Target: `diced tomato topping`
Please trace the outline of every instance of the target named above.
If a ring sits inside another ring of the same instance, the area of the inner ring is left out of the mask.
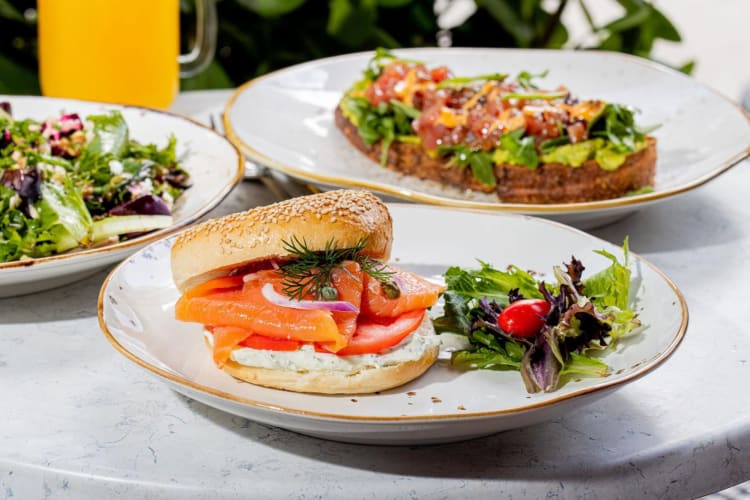
[[[450,72],[446,66],[442,66],[435,68],[430,71],[430,76],[432,80],[437,83],[441,82],[449,77]]]
[[[566,127],[571,143],[575,144],[584,140],[587,138],[587,127],[585,123],[581,121],[576,121]]]
[[[561,122],[559,118],[552,114],[543,113],[542,115],[532,114],[526,115],[526,130],[527,134],[548,139],[558,137],[560,134],[560,128]]]

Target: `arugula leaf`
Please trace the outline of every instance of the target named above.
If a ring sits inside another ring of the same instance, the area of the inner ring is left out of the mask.
[[[382,47],[378,47],[369,62],[367,67],[363,72],[363,80],[370,82],[377,80],[385,66],[392,61],[396,60],[411,64],[423,64],[423,61],[400,58],[387,48]]]
[[[496,150],[493,156],[494,163],[508,163],[518,165],[522,165],[534,170],[539,166],[539,156],[536,150],[534,137],[528,136],[524,137],[525,129],[520,128],[500,136],[500,145],[502,149]]]
[[[388,103],[381,103],[377,106],[373,106],[366,98],[347,96],[342,101],[342,110],[350,121],[357,127],[360,136],[366,144],[371,145],[382,139],[380,164],[385,165],[387,160],[387,154],[391,144],[398,136],[412,136],[414,132],[412,125],[412,120],[418,118],[420,113],[417,109],[395,100]]]
[[[631,153],[636,151],[638,143],[643,143],[645,139],[643,132],[636,126],[634,118],[634,112],[629,107],[622,105],[608,103],[599,114],[593,119],[589,125],[589,133],[590,137],[601,137],[610,142],[613,151],[619,153]]]
[[[468,145],[463,144],[452,146],[440,146],[437,153],[441,156],[453,155],[447,164],[450,166],[455,165],[462,169],[467,167],[471,168],[472,174],[477,180],[490,187],[495,187],[497,182],[494,171],[492,155],[490,153],[479,150],[472,150]]]
[[[491,156],[487,153],[482,152],[482,154],[472,154],[469,159],[472,175],[482,183],[491,187],[495,187],[497,182],[491,158]]]

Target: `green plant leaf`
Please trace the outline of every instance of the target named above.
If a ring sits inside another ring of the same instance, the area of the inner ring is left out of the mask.
[[[264,17],[275,17],[283,15],[296,9],[302,5],[306,0],[236,0],[239,4],[252,11]]]
[[[230,88],[234,86],[232,81],[223,68],[220,63],[214,60],[205,70],[193,77],[180,80],[180,87],[181,91],[216,88]]]
[[[39,94],[39,83],[35,72],[0,54],[0,93],[13,94]]]
[[[696,65],[696,61],[694,60],[690,60],[680,65],[677,69],[682,72],[689,75],[693,72]]]
[[[26,23],[26,20],[22,14],[7,0],[0,0],[0,17],[10,20],[15,21]]]
[[[345,46],[354,47],[360,46],[374,34],[377,11],[376,0],[331,0],[329,4],[330,8],[329,16],[326,28],[327,33]]]
[[[624,16],[605,25],[603,28],[604,29],[612,33],[617,33],[637,27],[648,20],[652,10],[646,5],[631,12],[627,12]]]
[[[656,7],[651,6],[650,22],[655,26],[657,36],[665,40],[676,42],[682,41],[681,37],[678,31],[668,18],[660,11]]]
[[[530,47],[533,36],[533,30],[529,23],[523,21],[517,14],[516,10],[504,0],[478,0],[477,4],[487,10],[497,21],[503,28],[507,32],[512,35],[519,47]]]
[[[413,0],[377,0],[377,5],[381,7],[390,8],[395,8],[407,6]]]

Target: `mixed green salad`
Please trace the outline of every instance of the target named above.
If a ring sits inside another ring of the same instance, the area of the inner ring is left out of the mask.
[[[10,103],[0,103],[0,262],[43,257],[76,249],[109,244],[172,225],[172,209],[174,202],[190,185],[189,175],[180,165],[176,153],[176,140],[172,135],[163,149],[153,144],[142,144],[130,138],[128,126],[120,112],[112,111],[106,114],[89,116],[83,119],[73,112],[41,121],[13,118]]]
[[[457,333],[465,336],[471,347],[452,352],[452,365],[462,369],[519,370],[528,392],[552,392],[570,379],[587,376],[606,376],[609,372],[608,365],[598,357],[602,351],[613,348],[620,339],[640,332],[641,323],[636,312],[628,306],[630,275],[627,239],[623,245],[624,263],[619,262],[617,257],[603,250],[597,252],[611,260],[610,266],[585,279],[581,278],[585,267],[573,256],[568,264],[553,267],[554,283],[542,282],[530,273],[512,265],[504,272],[481,260],[479,269],[449,268],[444,275],[448,290],[444,293],[444,315],[433,321],[437,333]]]

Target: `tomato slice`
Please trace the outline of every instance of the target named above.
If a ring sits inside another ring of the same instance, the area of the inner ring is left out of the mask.
[[[349,344],[335,354],[343,355],[376,354],[396,345],[419,327],[425,315],[425,309],[404,313],[388,323],[381,323],[360,318],[360,322]]]
[[[301,347],[302,343],[298,341],[289,339],[278,339],[255,334],[252,334],[243,340],[239,345],[245,347],[262,350],[283,351],[296,351]]]

